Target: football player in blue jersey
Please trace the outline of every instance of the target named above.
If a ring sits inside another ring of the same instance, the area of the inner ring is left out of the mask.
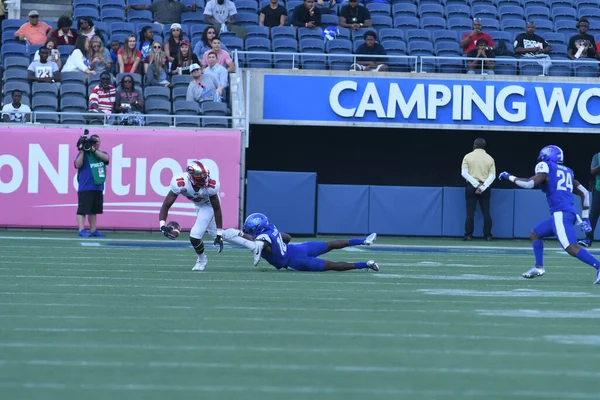
[[[370,269],[379,272],[379,266],[374,260],[353,263],[347,262],[323,260],[317,257],[335,249],[340,249],[350,246],[371,245],[376,238],[375,232],[365,238],[358,238],[346,240],[337,240],[325,242],[307,242],[299,244],[290,244],[291,239],[290,235],[279,231],[276,226],[270,223],[265,215],[260,213],[253,213],[246,218],[244,225],[244,233],[240,232],[239,236],[247,241],[256,243],[256,249],[251,249],[255,254],[259,254],[270,264],[278,269],[285,268],[289,270],[318,272],[327,270],[344,271],[358,269]],[[255,265],[259,264],[255,257]],[[230,241],[236,242],[235,239]]]
[[[578,246],[574,225],[581,220],[575,209],[573,199],[573,192],[581,197],[583,205],[581,228],[585,232],[589,232],[591,228],[589,217],[589,193],[574,177],[573,171],[563,164],[564,159],[563,150],[553,144],[543,148],[539,154],[534,176],[530,178],[518,178],[505,171],[500,174],[499,179],[509,180],[522,188],[530,189],[539,187],[546,195],[552,217],[537,224],[530,233],[535,259],[535,266],[523,274],[524,278],[531,279],[543,276],[545,272],[543,262],[543,246],[542,237],[556,236],[562,246],[568,254],[579,259],[597,270],[595,284],[600,283],[600,262],[586,250]]]

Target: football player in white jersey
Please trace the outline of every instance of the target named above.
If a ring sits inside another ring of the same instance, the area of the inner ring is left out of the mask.
[[[176,238],[170,232],[174,229],[166,224],[169,209],[174,204],[179,194],[194,202],[197,215],[196,221],[190,232],[190,241],[197,255],[197,261],[192,271],[203,271],[207,265],[208,259],[204,251],[203,234],[207,231],[214,239],[214,246],[218,246],[219,254],[223,249],[223,219],[219,196],[219,182],[210,178],[209,172],[200,161],[196,160],[186,167],[186,172],[179,176],[175,176],[171,182],[170,190],[162,204],[159,215],[160,229],[166,237],[172,239]]]

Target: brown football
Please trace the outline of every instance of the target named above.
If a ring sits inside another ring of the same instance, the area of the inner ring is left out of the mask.
[[[171,232],[171,233],[175,238],[179,236],[181,231],[181,228],[179,223],[175,221],[171,221],[167,223],[167,226],[172,227],[173,229]]]

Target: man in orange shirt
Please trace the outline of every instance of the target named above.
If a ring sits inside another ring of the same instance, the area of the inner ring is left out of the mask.
[[[41,45],[45,44],[49,34],[52,30],[50,26],[44,22],[39,22],[39,13],[35,10],[31,10],[28,15],[30,21],[24,24],[15,32],[14,36],[19,40],[24,41],[26,38],[30,44],[35,45]]]

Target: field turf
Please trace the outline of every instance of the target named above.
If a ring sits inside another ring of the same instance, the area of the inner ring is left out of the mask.
[[[5,400],[38,399],[245,399],[341,399],[599,399],[600,365],[600,288],[592,285],[596,271],[563,253],[555,241],[546,242],[546,276],[530,281],[519,276],[533,265],[529,244],[521,241],[465,242],[451,239],[381,238],[376,246],[331,252],[327,257],[332,260],[363,261],[374,259],[381,265],[381,272],[301,273],[275,270],[264,262],[253,268],[249,251],[228,246],[220,255],[208,244],[209,265],[203,274],[190,271],[196,259],[185,235],[173,242],[157,234],[110,233],[106,239],[76,239],[73,233],[57,232],[0,231],[0,397]]]

